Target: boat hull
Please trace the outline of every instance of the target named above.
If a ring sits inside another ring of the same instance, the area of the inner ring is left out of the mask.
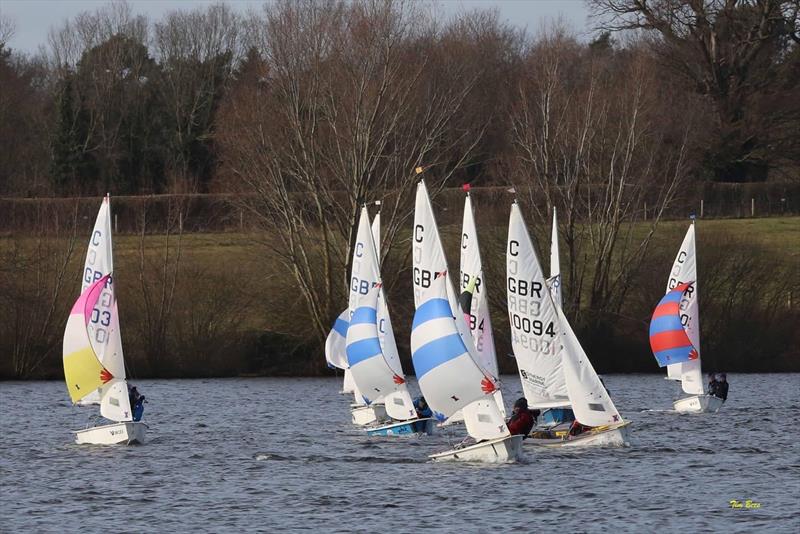
[[[716,413],[720,408],[724,402],[722,399],[708,394],[696,395],[679,399],[673,403],[674,411],[682,413]]]
[[[76,444],[116,445],[123,444],[127,445],[136,444],[144,444],[146,435],[146,424],[141,422],[120,422],[89,428],[75,432]]]
[[[466,447],[454,449],[440,453],[434,454],[428,457],[435,461],[461,461],[495,463],[503,463],[514,462],[519,460],[521,454],[523,437],[520,435],[514,435],[480,442]]]
[[[624,447],[629,446],[629,430],[630,422],[626,422],[620,425],[612,427],[607,427],[597,431],[591,431],[571,437],[567,436],[562,437],[544,438],[530,438],[525,441],[526,445],[541,447],[561,448],[592,447]]]
[[[372,404],[370,405],[351,405],[351,412],[352,424],[360,426],[364,426],[385,421],[388,419],[384,404]]]
[[[431,435],[435,426],[433,418],[421,418],[407,421],[400,421],[376,427],[366,428],[367,436],[404,436],[426,434]]]

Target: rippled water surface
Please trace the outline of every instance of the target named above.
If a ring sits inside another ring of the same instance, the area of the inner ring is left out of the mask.
[[[0,383],[0,531],[177,531],[232,532],[300,528],[324,532],[405,532],[428,530],[453,532],[522,531],[652,531],[799,532],[800,471],[798,375],[730,375],[731,397],[717,415],[679,415],[669,411],[675,386],[657,376],[608,375],[604,378],[622,415],[633,422],[631,448],[569,451],[525,449],[525,462],[510,465],[432,464],[426,455],[444,450],[463,430],[422,438],[369,438],[349,423],[348,398],[338,394],[339,379],[144,380],[136,383],[148,399],[145,418],[150,427],[146,446],[113,447],[75,446],[69,430],[82,428],[95,409],[71,407],[61,382]],[[519,396],[519,380],[508,375],[503,382],[507,402]],[[760,509],[731,509],[729,500],[760,502]]]

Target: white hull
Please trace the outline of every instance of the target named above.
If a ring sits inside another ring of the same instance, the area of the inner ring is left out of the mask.
[[[522,439],[522,435],[514,435],[485,441],[469,446],[431,455],[428,457],[436,461],[471,461],[476,462],[499,463],[514,462],[520,459]]]
[[[590,431],[573,437],[545,439],[531,438],[527,439],[525,444],[542,447],[629,447],[629,430],[630,422],[626,422],[619,426],[594,432]]]
[[[94,427],[79,431],[75,431],[76,439],[77,444],[114,445],[119,444],[144,444],[147,425],[141,422],[120,422],[101,426]]]
[[[674,402],[673,407],[676,412],[685,413],[716,413],[720,408],[724,402],[722,399],[711,395],[704,394],[702,395],[696,395],[680,399]]]
[[[352,423],[359,426],[365,426],[374,423],[388,420],[384,404],[372,404],[368,406],[362,405],[351,405],[351,411]]]

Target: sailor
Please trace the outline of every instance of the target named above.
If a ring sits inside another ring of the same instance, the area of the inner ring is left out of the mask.
[[[433,416],[433,413],[423,396],[421,396],[414,399],[413,403],[419,418],[428,418]]]
[[[714,396],[719,396],[720,383],[717,379],[715,373],[708,373],[708,394]]]
[[[522,397],[514,403],[512,415],[507,422],[508,431],[513,435],[523,435],[525,438],[531,431],[536,422],[536,418],[540,415],[540,410],[529,410],[526,398]]]
[[[140,421],[142,417],[144,408],[143,405],[145,401],[145,396],[141,395],[138,391],[136,387],[129,384],[128,386],[129,400],[130,404],[133,414],[133,421]]]
[[[728,391],[729,385],[726,379],[726,373],[718,373],[717,378],[718,383],[715,393],[710,393],[726,402]]]

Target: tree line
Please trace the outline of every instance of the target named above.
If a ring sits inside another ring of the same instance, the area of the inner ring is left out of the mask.
[[[508,183],[510,168],[518,163],[553,166],[553,159],[530,161],[533,138],[521,123],[542,120],[543,109],[531,107],[531,96],[565,100],[574,114],[594,102],[572,96],[587,89],[600,98],[625,96],[624,106],[643,100],[657,119],[653,128],[671,147],[690,130],[696,143],[687,161],[693,180],[750,181],[796,178],[800,116],[797,2],[775,0],[685,1],[590,0],[596,31],[591,41],[582,41],[557,24],[531,35],[502,20],[496,10],[473,10],[443,22],[430,5],[404,1],[282,1],[243,14],[224,4],[171,12],[158,21],[134,13],[128,4],[119,1],[79,15],[54,27],[37,55],[16,52],[6,44],[16,29],[7,17],[0,24],[0,139],[5,149],[0,160],[0,194],[10,196],[62,196],[75,194],[227,191],[245,182],[237,170],[237,120],[254,120],[259,112],[275,113],[262,135],[280,137],[293,120],[315,138],[302,148],[318,158],[316,170],[338,171],[337,162],[315,154],[324,142],[353,133],[353,126],[415,127],[428,163],[443,163],[440,153],[459,165],[451,181],[476,181],[483,185]],[[384,137],[372,149],[406,164],[408,147]],[[381,100],[373,115],[361,115],[364,98]],[[647,87],[633,94],[630,82],[648,77]],[[603,120],[619,119],[610,112]],[[337,123],[350,120],[347,130]]]
[[[659,291],[652,245],[662,216],[692,184],[707,181],[797,181],[800,157],[800,53],[796,2],[773,0],[590,0],[598,31],[586,42],[555,23],[532,35],[502,20],[496,10],[473,10],[443,21],[429,4],[398,0],[279,0],[242,15],[224,4],[171,13],[157,22],[134,14],[126,3],[113,3],[78,16],[51,31],[44,52],[30,57],[0,45],[0,141],[0,195],[45,196],[202,192],[232,193],[230,202],[249,218],[251,234],[271,268],[265,279],[281,278],[280,295],[295,290],[302,298],[291,301],[302,320],[286,325],[289,334],[310,342],[316,351],[345,302],[357,216],[362,204],[382,200],[382,251],[386,287],[401,296],[409,283],[407,242],[416,181],[423,176],[434,197],[448,186],[466,183],[511,189],[539,230],[556,207],[563,241],[567,312],[580,316],[586,333],[613,358],[641,349],[625,345],[630,333],[618,319]],[[170,316],[178,282],[188,284],[169,232],[165,234],[163,279],[161,283],[159,308],[143,304],[141,318],[154,341],[142,344],[148,361],[157,361],[173,331],[155,313]],[[38,248],[58,289],[70,252]],[[481,239],[489,251],[487,272],[501,273],[502,251],[492,250],[503,239]],[[769,290],[777,303],[794,294],[795,276]],[[165,227],[182,229],[184,206],[171,211]],[[141,221],[140,264],[144,266],[146,236],[154,221]],[[22,243],[12,249],[14,264],[33,262]],[[22,305],[16,282],[9,278],[9,303]],[[192,293],[197,304],[219,287],[210,284]],[[411,316],[406,299],[393,299],[399,317]],[[773,308],[770,325],[785,323],[784,308]],[[741,287],[741,270],[720,288]],[[5,21],[1,25],[4,44],[11,29]],[[646,200],[649,212],[644,224],[640,209]],[[200,323],[219,327],[209,314]],[[504,309],[501,290],[493,306]],[[55,289],[40,298],[54,300]]]

